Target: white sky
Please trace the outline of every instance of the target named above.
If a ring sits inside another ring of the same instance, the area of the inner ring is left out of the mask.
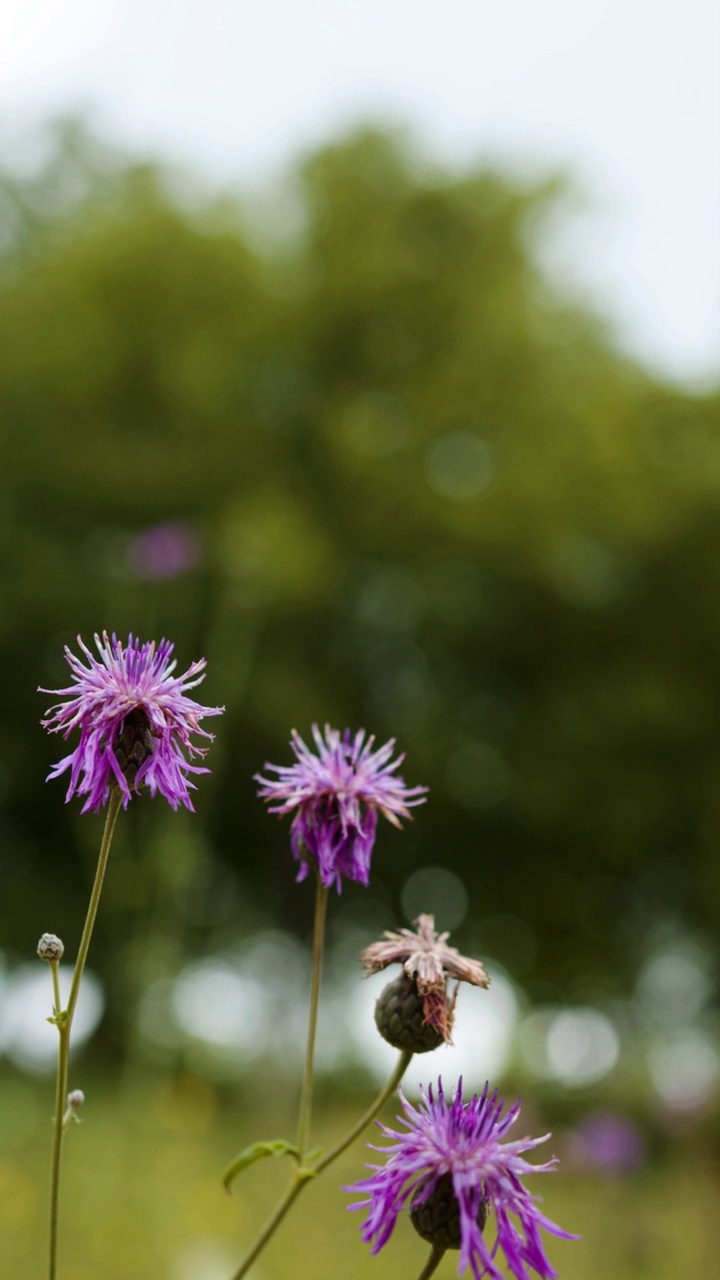
[[[713,0],[379,0],[70,0],[0,0],[0,119],[6,132],[52,112],[86,108],[100,130],[146,150],[160,149],[176,159],[188,159],[222,178],[267,179],[298,149],[332,136],[356,120],[385,118],[414,123],[436,153],[463,161],[502,157],[532,174],[571,161],[596,203],[596,214],[579,220],[558,256],[569,273],[590,284],[619,322],[627,344],[669,375],[701,382],[720,374],[720,7]]]

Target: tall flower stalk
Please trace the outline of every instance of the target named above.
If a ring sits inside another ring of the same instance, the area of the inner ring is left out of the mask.
[[[60,993],[57,961],[50,961],[53,980],[53,1021],[58,1031],[58,1053],[51,1167],[50,1221],[49,1236],[49,1280],[54,1280],[57,1275],[61,1163],[64,1137],[73,1109],[68,1102],[68,1079],[71,1029],[96,916],[116,822],[121,806],[121,794],[116,788],[110,798],[94,882],[80,944],[75,964],[67,1006],[63,1010]],[[42,938],[38,948],[41,958],[46,958],[42,953]]]
[[[105,633],[95,639],[99,661],[78,637],[86,662],[66,648],[65,655],[73,674],[73,684],[60,690],[41,690],[59,695],[62,701],[51,707],[42,723],[50,732],[60,732],[65,739],[79,729],[79,740],[75,748],[52,768],[49,779],[70,771],[66,802],[76,794],[85,797],[82,813],[108,808],[92,891],[72,977],[67,1006],[62,1008],[58,969],[63,947],[53,935],[42,935],[37,953],[50,964],[53,984],[53,1021],[58,1031],[58,1057],[51,1169],[49,1280],[57,1280],[60,1182],[64,1133],[82,1098],[79,1090],[67,1095],[71,1031],[119,810],[144,787],[153,795],[162,794],[175,810],[181,804],[192,811],[190,774],[208,772],[204,767],[191,763],[188,757],[204,757],[206,749],[191,742],[192,733],[213,739],[198,723],[203,716],[219,715],[224,709],[203,707],[186,694],[204,679],[204,658],[192,664],[182,677],[174,676],[173,645],[165,641],[141,644],[130,635],[127,645]]]
[[[298,1152],[298,1164],[303,1167],[308,1148],[314,1084],[314,1054],[324,951],[328,890],[318,874],[316,890],[311,987],[305,1062],[298,1122],[298,1128],[296,1144]]]
[[[256,775],[260,797],[270,802],[270,811],[282,816],[294,813],[291,829],[291,852],[300,865],[297,879],[302,881],[313,867],[316,873],[316,889],[312,971],[305,1061],[296,1144],[280,1141],[254,1144],[231,1163],[223,1179],[228,1187],[238,1172],[256,1159],[269,1155],[290,1155],[297,1164],[288,1187],[235,1272],[232,1280],[241,1280],[275,1232],[305,1185],[329,1167],[368,1125],[398,1085],[412,1057],[412,1050],[403,1050],[387,1084],[357,1124],[326,1154],[309,1151],[314,1081],[314,1053],[323,960],[328,891],[334,884],[340,892],[343,878],[368,884],[379,812],[397,827],[411,816],[409,809],[425,801],[427,787],[407,787],[397,772],[404,756],[393,759],[394,739],[376,750],[374,739],[362,730],[354,734],[325,727],[324,735],[315,724],[312,729],[317,755],[293,730],[291,744],[297,762],[288,766],[265,765],[265,774]]]

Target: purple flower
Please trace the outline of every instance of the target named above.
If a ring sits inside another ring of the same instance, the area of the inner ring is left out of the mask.
[[[53,766],[48,780],[70,770],[67,802],[76,794],[86,797],[82,812],[97,811],[107,803],[111,786],[119,786],[125,808],[133,792],[146,785],[153,797],[159,791],[176,810],[180,802],[193,811],[189,790],[195,788],[188,775],[209,771],[190,762],[186,755],[202,758],[206,751],[190,742],[190,734],[199,734],[212,741],[212,735],[199,727],[201,717],[221,714],[224,708],[206,708],[186,695],[204,679],[205,659],[194,662],[182,676],[171,675],[177,663],[170,660],[174,646],[164,639],[142,645],[130,635],[126,647],[113,635],[111,640],[104,631],[102,638],[95,636],[100,662],[78,636],[78,642],[86,657],[87,666],[66,647],[66,659],[73,672],[74,683],[66,689],[39,691],[58,694],[65,700],[50,708],[42,726],[67,738],[77,727],[81,735],[75,750]]]
[[[264,765],[278,777],[270,779],[256,774],[260,797],[272,803],[269,811],[283,815],[297,809],[291,828],[291,845],[294,856],[300,862],[299,881],[307,876],[310,858],[316,861],[323,884],[328,887],[335,882],[340,892],[342,875],[367,885],[379,810],[395,826],[400,827],[400,818],[410,819],[409,807],[423,803],[428,788],[421,786],[409,788],[396,772],[404,757],[391,761],[395,740],[391,740],[377,750],[373,750],[375,739],[360,729],[353,737],[349,729],[342,734],[326,725],[324,738],[316,724],[311,728],[318,752],[316,756],[293,729],[291,745],[298,762],[290,766]]]
[[[151,581],[169,580],[179,576],[196,566],[201,558],[201,545],[197,536],[189,526],[181,522],[170,522],[146,528],[131,539],[127,548],[127,559],[130,567],[137,577]]]
[[[633,1172],[642,1166],[646,1157],[645,1143],[641,1132],[631,1120],[621,1115],[609,1112],[595,1112],[585,1117],[570,1133],[568,1146],[570,1155],[577,1164],[599,1168],[611,1174],[623,1174]]]
[[[499,1250],[503,1253],[509,1270],[516,1280],[529,1280],[531,1270],[544,1280],[557,1276],[544,1252],[539,1227],[561,1238],[574,1239],[544,1216],[521,1180],[524,1175],[552,1170],[555,1158],[542,1165],[531,1165],[521,1154],[543,1143],[550,1135],[511,1142],[502,1141],[519,1114],[519,1101],[502,1116],[503,1100],[486,1085],[483,1093],[464,1103],[461,1079],[451,1103],[447,1104],[440,1079],[435,1096],[431,1085],[414,1108],[398,1090],[406,1118],[399,1117],[406,1131],[396,1131],[379,1124],[384,1136],[394,1141],[389,1148],[373,1148],[387,1155],[386,1165],[371,1165],[372,1176],[346,1189],[365,1194],[367,1198],[350,1208],[370,1210],[361,1232],[375,1254],[389,1240],[400,1212],[410,1199],[412,1220],[417,1231],[436,1246],[460,1249],[459,1275],[470,1267],[475,1280],[489,1275],[494,1280],[505,1280],[495,1260]],[[496,1237],[490,1249],[481,1234],[489,1211],[495,1213]]]

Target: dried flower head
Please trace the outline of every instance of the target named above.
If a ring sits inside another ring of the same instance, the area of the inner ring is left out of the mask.
[[[130,635],[127,646],[104,631],[102,638],[95,636],[100,662],[78,636],[78,642],[86,657],[87,665],[66,647],[65,656],[75,679],[69,688],[39,691],[58,694],[65,700],[50,708],[42,724],[51,732],[61,732],[66,739],[77,728],[81,735],[75,750],[57,763],[47,777],[54,778],[70,769],[67,801],[76,794],[86,797],[82,812],[97,811],[107,803],[111,786],[120,787],[124,808],[134,792],[146,785],[152,796],[160,792],[176,810],[180,803],[193,810],[189,791],[195,787],[188,775],[209,772],[206,768],[191,763],[187,756],[204,757],[206,749],[192,744],[190,734],[198,734],[211,741],[214,736],[199,727],[201,717],[221,714],[224,707],[206,708],[186,695],[204,679],[205,659],[194,662],[182,676],[172,676],[177,662],[170,660],[174,646],[165,640],[141,644]]]
[[[470,1267],[475,1280],[489,1275],[494,1280],[505,1280],[495,1260],[499,1251],[503,1253],[509,1270],[517,1280],[530,1280],[531,1270],[543,1280],[551,1280],[556,1274],[545,1254],[539,1228],[561,1238],[574,1239],[542,1214],[535,1198],[521,1182],[525,1175],[553,1170],[555,1158],[542,1165],[531,1165],[522,1155],[550,1137],[502,1142],[519,1113],[519,1101],[502,1116],[503,1100],[486,1085],[483,1093],[464,1103],[461,1080],[450,1104],[446,1101],[440,1079],[435,1094],[431,1085],[416,1108],[398,1091],[406,1117],[399,1117],[405,1129],[400,1132],[379,1124],[384,1136],[392,1140],[391,1147],[375,1148],[388,1157],[384,1165],[371,1165],[373,1175],[346,1189],[366,1196],[350,1208],[370,1210],[361,1232],[375,1254],[389,1240],[400,1211],[411,1201],[411,1219],[417,1231],[439,1248],[460,1248],[459,1275]],[[489,1249],[482,1232],[490,1211],[496,1218],[496,1240]]]
[[[449,932],[436,933],[434,929],[434,915],[422,913],[415,922],[417,930],[403,928],[396,932],[385,931],[385,940],[371,944],[361,955],[361,962],[370,975],[379,972],[391,964],[400,963],[407,978],[413,981],[422,1000],[425,1025],[435,1028],[444,1042],[450,1043],[454,1009],[460,980],[485,989],[490,985],[490,979],[480,962],[466,957],[447,943]],[[459,980],[449,1000],[447,994],[447,980],[450,976]]]
[[[277,775],[274,779],[256,775],[260,798],[272,802],[269,811],[283,815],[297,809],[291,828],[291,845],[294,856],[300,862],[299,881],[307,876],[310,860],[316,861],[324,886],[335,884],[340,891],[342,875],[367,885],[379,810],[394,826],[401,827],[400,818],[410,819],[409,808],[424,802],[427,788],[423,786],[407,787],[396,771],[404,758],[403,754],[393,761],[394,739],[373,751],[375,739],[361,730],[353,736],[348,729],[342,734],[326,725],[324,737],[316,724],[311,727],[318,755],[312,752],[293,729],[291,744],[297,762],[289,766],[265,765],[265,769]]]

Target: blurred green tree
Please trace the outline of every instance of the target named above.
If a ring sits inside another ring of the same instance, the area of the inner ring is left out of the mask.
[[[41,783],[63,744],[43,738],[36,687],[66,684],[61,644],[103,629],[175,638],[181,664],[205,652],[209,662],[207,700],[228,704],[193,819],[131,805],[94,958],[145,979],[190,951],[222,945],[263,920],[297,928],[299,906],[284,826],[273,824],[255,800],[251,775],[265,760],[286,761],[289,727],[308,733],[312,720],[363,726],[407,749],[406,779],[430,783],[432,799],[403,838],[382,834],[370,897],[388,926],[401,915],[401,887],[418,866],[448,866],[467,886],[471,911],[457,938],[482,953],[483,939],[537,997],[623,988],[657,923],[704,932],[720,924],[718,856],[720,545],[718,398],[667,385],[623,356],[604,324],[568,299],[539,266],[537,245],[563,197],[563,183],[523,186],[499,173],[452,174],[427,164],[399,137],[363,131],[308,157],[277,195],[274,224],[240,201],[207,195],[190,179],[113,155],[78,126],[61,127],[34,172],[5,171],[0,191],[6,226],[0,269],[0,568],[5,602],[0,629],[6,684],[2,737],[2,938],[25,955],[43,929],[78,930],[86,871],[76,848],[93,858],[97,824],[63,807],[61,786]],[[138,559],[137,536],[171,524],[200,548],[182,572]],[[278,236],[277,221],[300,210],[294,233]],[[134,858],[136,827],[144,842],[155,853]]]

